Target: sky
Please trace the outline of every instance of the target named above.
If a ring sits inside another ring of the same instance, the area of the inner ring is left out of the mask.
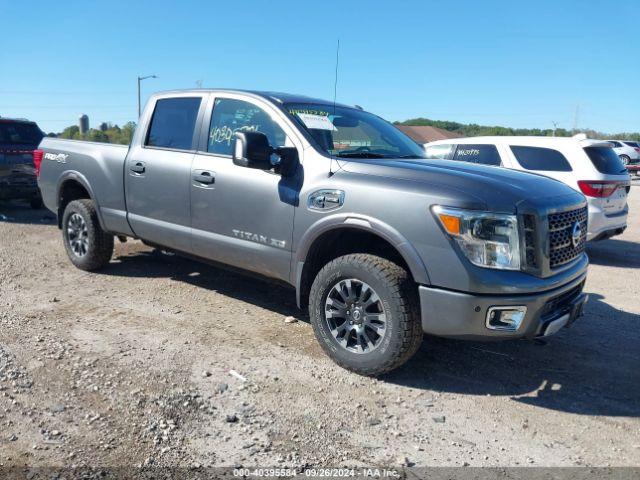
[[[0,0],[0,116],[32,118],[48,133],[76,123],[79,115],[87,114],[93,127],[102,122],[124,123],[137,118],[137,75],[158,75],[142,82],[142,103],[155,91],[201,86],[281,91],[333,99],[337,40],[340,41],[337,92],[338,102],[359,105],[391,121],[417,117],[513,127],[564,128],[590,128],[605,132],[640,131],[640,0],[585,1],[457,1],[453,2],[356,0],[240,1],[134,1],[74,2]]]

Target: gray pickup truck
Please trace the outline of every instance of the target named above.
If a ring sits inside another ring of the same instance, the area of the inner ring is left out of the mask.
[[[130,147],[45,138],[36,153],[40,187],[46,207],[56,213],[71,263],[86,271],[106,267],[113,254],[114,239],[138,238],[151,246],[246,270],[294,286],[300,308],[308,306],[311,324],[321,346],[339,365],[362,374],[375,375],[390,371],[407,361],[420,345],[424,334],[471,339],[509,339],[548,336],[577,319],[587,298],[583,291],[588,262],[585,250],[587,211],[585,197],[560,182],[541,176],[498,168],[452,161],[426,161],[423,149],[386,121],[359,108],[306,97],[279,93],[226,90],[194,90],[159,93],[150,98]]]

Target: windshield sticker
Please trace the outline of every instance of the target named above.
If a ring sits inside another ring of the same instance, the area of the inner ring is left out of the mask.
[[[328,116],[329,112],[321,110],[305,108],[303,109],[289,109],[289,113],[293,115],[298,115],[302,113],[309,114],[311,114],[323,116]]]
[[[300,118],[307,128],[312,129],[322,130],[337,131],[337,130],[329,118],[326,116],[304,113],[297,113],[298,117]]]

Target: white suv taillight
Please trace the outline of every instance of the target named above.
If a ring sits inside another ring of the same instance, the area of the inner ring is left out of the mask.
[[[619,188],[625,186],[624,182],[592,181],[586,181],[580,180],[578,183],[580,189],[585,196],[599,198],[605,198],[610,196]]]

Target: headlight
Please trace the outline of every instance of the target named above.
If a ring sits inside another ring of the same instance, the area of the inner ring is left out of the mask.
[[[447,233],[454,238],[467,258],[475,265],[490,268],[510,270],[520,270],[520,255],[517,217],[513,215],[474,211],[435,206],[432,211]]]

